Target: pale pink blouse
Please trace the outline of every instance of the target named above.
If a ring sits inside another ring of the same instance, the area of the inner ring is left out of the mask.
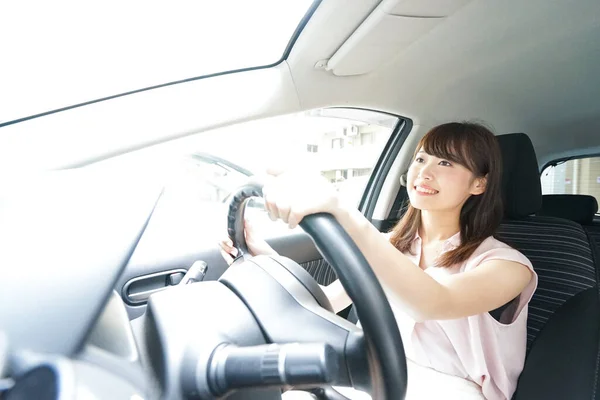
[[[537,286],[537,275],[533,271],[533,278],[516,300],[503,311],[499,322],[488,313],[452,320],[433,320],[417,323],[402,311],[401,302],[383,283],[384,288],[400,329],[407,357],[419,364],[441,372],[473,381],[482,387],[483,396],[490,400],[510,399],[515,391],[518,378],[523,368],[525,358],[528,304]],[[452,268],[428,267],[424,272],[439,281],[448,276],[469,271],[490,260],[505,260],[518,262],[533,270],[531,263],[523,254],[490,236],[481,244],[467,261]],[[411,254],[405,254],[418,266],[421,255],[421,238],[416,236]],[[460,244],[460,235],[458,233],[444,243],[442,253],[455,248]]]

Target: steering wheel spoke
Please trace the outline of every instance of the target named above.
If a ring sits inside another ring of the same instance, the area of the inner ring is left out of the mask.
[[[243,300],[257,320],[267,341],[271,343],[326,343],[332,347],[338,356],[340,365],[337,384],[350,384],[350,378],[347,372],[346,357],[346,349],[351,342],[353,351],[358,351],[360,339],[353,336],[363,337],[360,329],[346,320],[323,308],[315,298],[289,270],[282,268],[279,262],[267,256],[263,256],[256,261],[250,260],[230,267],[219,281],[230,288]]]

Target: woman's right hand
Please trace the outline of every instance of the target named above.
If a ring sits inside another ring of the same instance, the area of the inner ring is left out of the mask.
[[[248,219],[244,219],[244,232],[247,246],[252,256],[263,255],[278,255],[278,253],[263,239],[258,235],[252,223]],[[231,238],[227,236],[223,240],[219,241],[219,245],[221,254],[229,266],[234,261],[237,256],[238,251],[233,245]]]

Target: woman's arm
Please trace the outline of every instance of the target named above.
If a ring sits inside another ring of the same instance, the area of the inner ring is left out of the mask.
[[[330,302],[335,313],[338,313],[348,307],[352,302],[351,300],[345,291],[340,281],[336,280],[330,284],[326,286],[320,285],[327,297]]]
[[[336,314],[348,307],[353,302],[350,298],[343,287],[339,279],[338,279],[333,282],[327,286],[320,285],[323,290],[327,296]],[[389,241],[390,235],[389,233],[382,233],[382,237],[387,241]]]
[[[319,175],[311,175],[301,172],[285,172],[270,170],[271,179],[263,188],[265,202],[270,218],[283,220],[292,228],[298,225],[304,216],[321,212],[331,213],[352,238],[367,260],[378,278],[395,296],[402,304],[405,311],[416,321],[450,319],[454,319],[484,313],[504,305],[519,295],[532,279],[532,273],[527,266],[516,262],[501,260],[487,261],[470,271],[450,276],[441,283],[435,280],[394,247],[358,210],[341,206],[337,193],[331,184]],[[330,292],[337,292],[334,285]],[[331,296],[336,303],[337,297]]]
[[[532,272],[525,266],[516,262],[500,260],[487,261],[471,271],[450,276],[442,282],[437,282],[392,245],[358,210],[337,208],[333,213],[338,221],[353,239],[373,269],[380,281],[402,301],[405,311],[417,321],[461,318],[490,311],[510,301],[520,294],[532,278]]]

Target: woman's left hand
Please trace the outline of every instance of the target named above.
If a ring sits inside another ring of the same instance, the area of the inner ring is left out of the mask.
[[[268,176],[263,188],[263,196],[269,216],[272,220],[282,219],[293,230],[306,215],[323,212],[335,215],[339,208],[339,201],[337,192],[331,183],[318,173],[299,171],[284,171],[268,169]]]

